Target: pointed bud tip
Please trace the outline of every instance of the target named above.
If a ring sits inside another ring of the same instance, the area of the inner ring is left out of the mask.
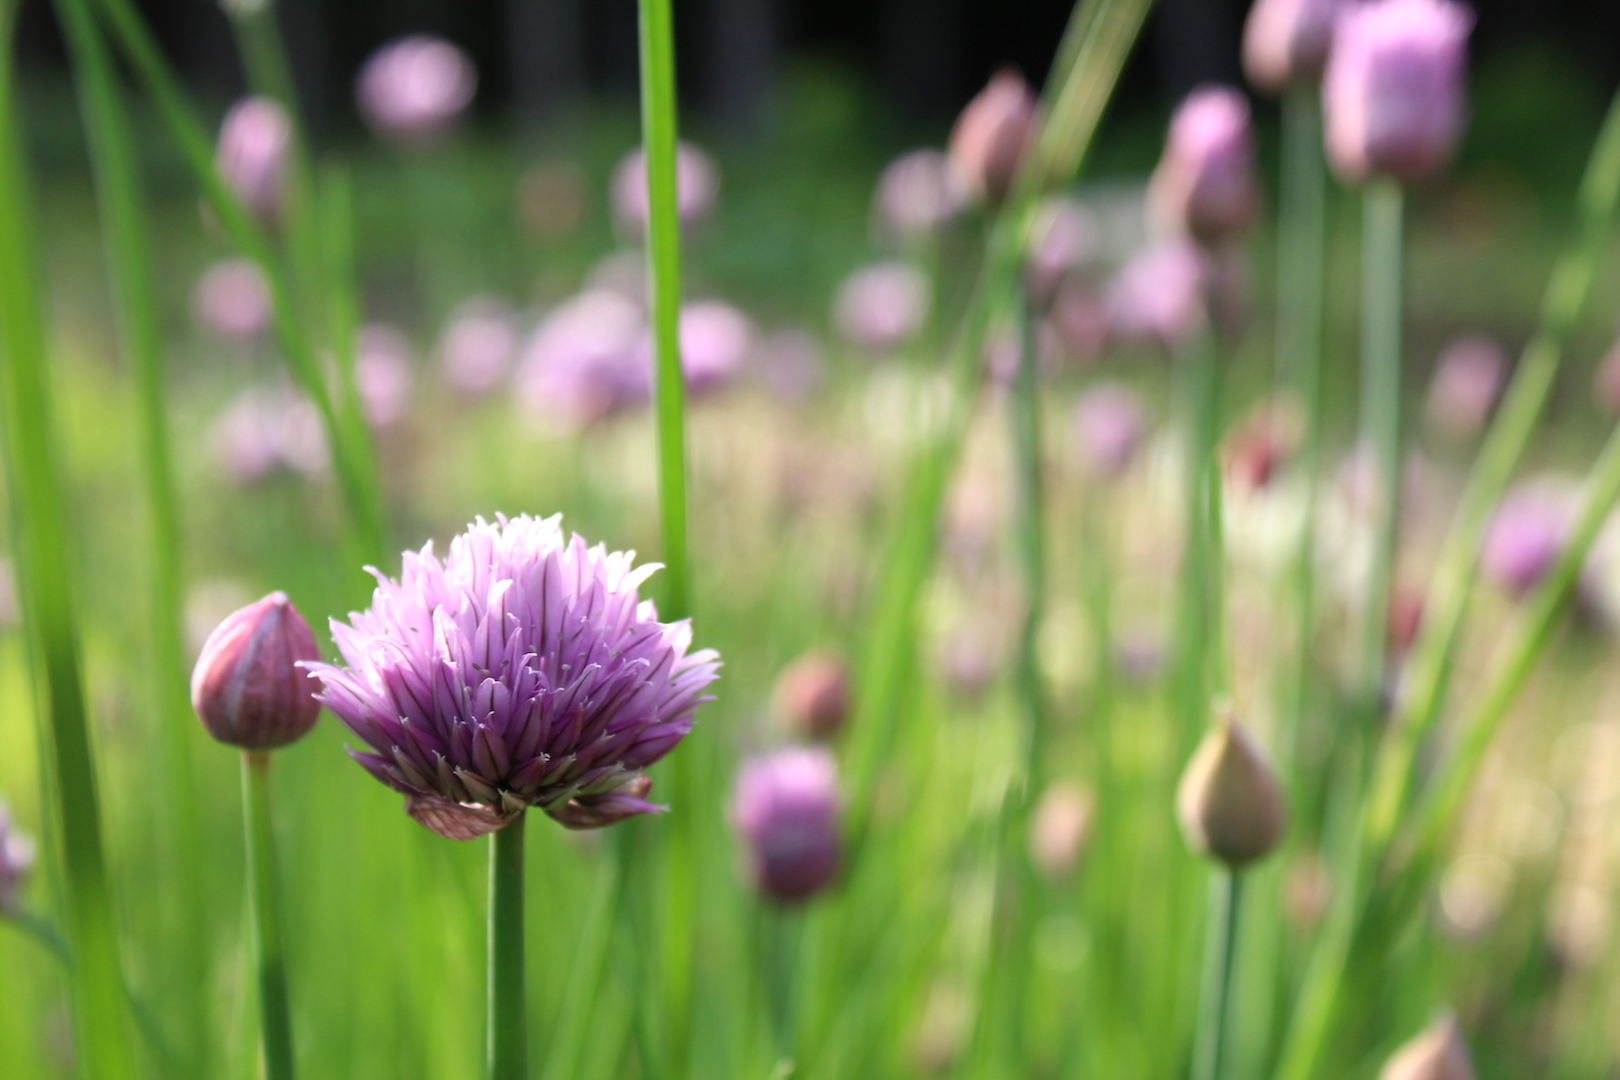
[[[1191,758],[1177,791],[1177,811],[1188,845],[1236,870],[1263,857],[1275,849],[1285,830],[1288,816],[1285,796],[1272,769],[1259,748],[1229,708],[1222,708],[1215,723]]]

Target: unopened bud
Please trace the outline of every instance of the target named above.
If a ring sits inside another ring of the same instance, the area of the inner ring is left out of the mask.
[[[999,203],[1009,194],[1026,150],[1035,133],[1039,106],[1024,76],[1009,68],[997,73],[960,114],[949,138],[948,157],[953,174],[965,195],[973,202]]]
[[[1345,6],[1337,18],[1334,42],[1324,77],[1323,100],[1328,157],[1337,171],[1347,180],[1361,180],[1375,174],[1386,174],[1408,182],[1430,178],[1449,162],[1465,123],[1466,43],[1474,19],[1470,9],[1451,0],[1381,0]]]
[[[1060,879],[1069,876],[1078,864],[1091,831],[1094,813],[1094,800],[1090,792],[1072,781],[1057,781],[1049,786],[1036,805],[1029,838],[1031,860],[1047,878]]]
[[[216,152],[216,161],[222,177],[245,206],[262,221],[273,224],[279,217],[282,209],[286,165],[293,134],[292,123],[285,110],[273,98],[253,96],[237,102],[227,113],[221,125]]]
[[[1327,60],[1333,36],[1334,20],[1340,0],[1256,0],[1247,18],[1243,42],[1243,64],[1248,80],[1258,89],[1275,93],[1294,85],[1318,78]]]
[[[0,914],[13,913],[20,909],[19,895],[21,887],[34,860],[35,850],[32,840],[14,828],[4,803],[0,801]]]
[[[834,760],[826,750],[818,748],[788,748],[762,758],[745,761],[739,773],[731,808],[732,823],[747,846],[752,877],[759,890],[776,901],[805,900],[826,886],[836,874],[841,857],[839,829],[839,798]]]
[[[1148,200],[1155,216],[1167,226],[1212,246],[1238,237],[1246,231],[1255,217],[1258,201],[1249,105],[1241,92],[1230,87],[1206,86],[1196,89],[1175,111],[1163,155],[1150,183]]]
[[[1447,1014],[1438,1019],[1420,1034],[1397,1051],[1389,1060],[1379,1074],[1379,1080],[1474,1080],[1475,1074],[1468,1051],[1453,1016]]]
[[[320,655],[311,629],[284,593],[277,591],[227,617],[207,638],[192,675],[192,704],[211,735],[221,742],[249,749],[271,749],[298,740],[314,726],[320,708],[307,672],[297,664],[301,661],[319,661]]]
[[[1227,709],[1204,738],[1184,772],[1177,793],[1177,811],[1188,845],[1236,870],[1265,856],[1276,847],[1286,829],[1287,815],[1285,796],[1269,764],[1248,733]]]
[[[834,738],[843,727],[849,711],[849,683],[847,666],[841,657],[831,652],[819,651],[805,654],[787,666],[778,677],[773,695],[773,709],[780,723],[792,735],[802,738],[824,740]]]

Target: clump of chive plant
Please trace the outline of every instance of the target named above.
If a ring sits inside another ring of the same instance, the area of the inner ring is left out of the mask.
[[[369,748],[352,754],[373,776],[405,796],[408,814],[447,838],[468,839],[503,828],[533,805],[570,828],[593,828],[661,809],[644,799],[650,783],[643,770],[664,757],[691,729],[695,713],[720,665],[714,650],[691,651],[689,622],[660,623],[653,602],[640,599],[638,589],[659,565],[633,566],[633,555],[565,537],[559,515],[544,519],[526,516],[477,521],[453,541],[444,561],[429,546],[405,556],[400,580],[379,576],[371,607],[331,626],[344,665],[307,664],[323,688],[319,699]]]

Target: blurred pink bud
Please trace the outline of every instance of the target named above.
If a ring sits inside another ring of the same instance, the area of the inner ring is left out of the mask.
[[[683,142],[678,146],[676,164],[677,213],[682,227],[689,227],[707,218],[714,208],[719,192],[720,181],[718,169],[709,155],[692,145]],[[646,232],[648,207],[645,159],[639,146],[624,157],[614,172],[611,189],[614,218],[626,238],[638,239]]]
[[[827,741],[836,736],[844,726],[850,706],[850,692],[848,666],[839,654],[829,651],[816,651],[802,655],[783,669],[777,678],[772,697],[773,710],[782,726],[794,737]]]
[[[540,323],[524,348],[517,376],[518,397],[528,411],[538,419],[566,428],[580,428],[623,409],[645,402],[651,389],[642,346],[646,323],[640,306],[615,292],[594,288],[581,293],[559,306]]]
[[[1184,771],[1176,792],[1176,810],[1186,842],[1195,850],[1236,870],[1262,858],[1275,849],[1285,832],[1288,816],[1286,797],[1267,758],[1230,709],[1225,709],[1205,736]]]
[[[1269,487],[1298,451],[1304,436],[1304,418],[1297,403],[1287,397],[1263,404],[1247,417],[1225,438],[1222,448],[1223,471],[1227,480],[1240,490],[1248,493]]]
[[[227,258],[211,264],[198,280],[193,293],[193,310],[198,322],[211,331],[228,339],[245,342],[258,338],[268,330],[271,316],[270,296],[264,276],[257,265],[249,259]]]
[[[1043,792],[1035,808],[1029,834],[1029,851],[1032,862],[1045,877],[1056,880],[1068,877],[1077,867],[1092,827],[1095,800],[1088,790],[1070,781],[1055,781]]]
[[[902,262],[884,262],[855,271],[840,287],[834,301],[834,323],[844,338],[861,349],[876,352],[891,351],[920,333],[930,309],[932,301],[930,280],[917,268]]]
[[[1043,326],[1050,346],[1064,356],[1083,361],[1095,361],[1103,352],[1110,330],[1110,305],[1095,282],[1079,277],[1071,277],[1061,285],[1052,303]]]
[[[365,326],[359,333],[354,364],[354,379],[362,410],[368,424],[375,429],[387,428],[401,421],[408,411],[415,383],[414,352],[407,338],[398,329],[380,324]]]
[[[1039,304],[1051,303],[1068,276],[1081,269],[1091,260],[1097,248],[1097,224],[1091,211],[1076,199],[1060,197],[1046,199],[1037,210],[1027,254],[1026,280],[1029,294]]]
[[[357,100],[362,117],[378,134],[408,143],[427,143],[449,130],[461,117],[474,97],[478,77],[472,61],[461,49],[446,40],[428,35],[412,35],[385,45],[368,59],[357,78]]]
[[[223,179],[247,208],[262,221],[273,224],[281,213],[287,159],[293,133],[290,119],[279,103],[269,97],[253,96],[238,101],[227,113],[220,128],[216,151],[216,161]]]
[[[1243,63],[1248,80],[1257,89],[1277,93],[1290,86],[1318,79],[1326,63],[1333,38],[1335,19],[1341,0],[1256,0],[1248,15],[1243,38]]]
[[[778,901],[803,901],[825,887],[836,874],[841,857],[839,826],[839,797],[835,761],[825,749],[790,747],[766,756],[745,761],[740,769],[731,805],[731,821],[747,847],[754,884],[767,896]]]
[[[1508,361],[1500,345],[1487,335],[1470,335],[1453,340],[1441,351],[1427,398],[1427,414],[1431,423],[1443,433],[1454,438],[1468,438],[1480,434],[1488,421],[1504,385]]]
[[[1480,570],[1483,576],[1515,597],[1523,596],[1542,581],[1561,555],[1574,522],[1575,500],[1570,490],[1549,484],[1531,482],[1514,487],[1502,500],[1487,527],[1480,552]]]
[[[876,219],[886,234],[902,241],[916,241],[932,236],[961,210],[961,198],[952,180],[945,154],[935,150],[916,150],[897,157],[883,172],[877,185],[874,207]]]
[[[463,303],[453,312],[438,344],[438,353],[446,380],[459,391],[470,396],[482,396],[494,390],[508,374],[518,348],[518,330],[515,316],[503,302],[489,298],[477,298]]]
[[[1145,417],[1139,397],[1127,386],[1117,383],[1100,383],[1087,390],[1076,403],[1073,422],[1075,441],[1082,461],[1091,472],[1102,477],[1117,476],[1129,467],[1141,444],[1145,431]]]
[[[230,480],[241,485],[254,483],[283,468],[306,474],[315,474],[327,468],[328,457],[322,424],[313,404],[288,392],[249,389],[236,397],[215,422],[209,435],[219,465]]]
[[[568,238],[577,232],[584,218],[588,198],[586,178],[581,170],[570,161],[538,162],[524,171],[517,188],[517,205],[519,221],[535,238],[544,241],[554,241]]]
[[[1474,1080],[1475,1072],[1466,1046],[1453,1016],[1448,1014],[1441,1017],[1416,1037],[1401,1047],[1389,1060],[1379,1074],[1379,1080]]]
[[[1197,245],[1184,237],[1163,241],[1132,256],[1116,276],[1110,292],[1110,322],[1113,335],[1127,341],[1156,343],[1170,347],[1186,339],[1206,322],[1204,294],[1209,285],[1210,263]]]
[[[321,657],[310,627],[284,593],[275,592],[227,617],[207,639],[194,669],[191,685],[192,704],[207,730],[218,741],[248,749],[263,750],[282,746],[301,738],[315,725],[320,709],[308,673],[297,665],[299,661],[318,661]]]
[[[1388,174],[1408,183],[1432,176],[1449,163],[1465,123],[1466,42],[1474,20],[1470,9],[1452,0],[1377,0],[1343,6],[1337,17],[1334,41],[1324,78],[1323,98],[1328,158],[1346,180],[1360,180],[1374,174]]]
[[[1150,181],[1148,197],[1153,214],[1173,230],[1183,232],[1204,243],[1215,245],[1238,238],[1249,229],[1257,211],[1257,190],[1249,105],[1241,92],[1230,87],[1206,86],[1195,89],[1174,113],[1163,155]]]
[[[714,391],[733,381],[741,371],[756,345],[757,333],[751,320],[736,308],[722,301],[695,301],[683,306],[680,316],[679,329],[682,369],[686,386],[695,394]]]
[[[803,330],[789,329],[770,334],[760,345],[759,373],[771,393],[782,401],[793,402],[802,400],[817,389],[824,375],[825,358],[822,344],[815,335]]]
[[[1024,77],[1013,69],[1002,69],[965,108],[953,126],[948,145],[949,162],[955,181],[968,199],[976,203],[999,203],[1009,194],[1026,150],[1037,131],[1038,107],[1035,97]]]

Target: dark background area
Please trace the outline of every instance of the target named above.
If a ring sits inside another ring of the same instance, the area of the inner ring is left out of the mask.
[[[682,90],[689,109],[700,118],[746,133],[767,128],[774,85],[796,63],[821,62],[851,73],[900,122],[931,127],[943,124],[998,66],[1011,62],[1037,83],[1044,77],[1071,6],[1068,0],[683,0],[677,3]],[[636,0],[282,0],[281,17],[310,117],[318,131],[331,132],[354,124],[348,90],[355,69],[381,42],[412,31],[436,31],[472,53],[481,75],[478,109],[487,117],[517,116],[539,121],[580,99],[634,95]],[[1478,21],[1473,42],[1476,71],[1503,56],[1536,53],[1562,69],[1563,81],[1603,95],[1620,83],[1620,4],[1612,0],[1474,0]],[[1121,108],[1162,108],[1203,80],[1237,81],[1237,43],[1248,0],[1162,0],[1126,75]],[[148,0],[142,5],[173,55],[200,88],[224,98],[240,90],[241,80],[226,21],[214,0]],[[20,42],[29,63],[48,69],[65,63],[46,0],[27,0]]]

